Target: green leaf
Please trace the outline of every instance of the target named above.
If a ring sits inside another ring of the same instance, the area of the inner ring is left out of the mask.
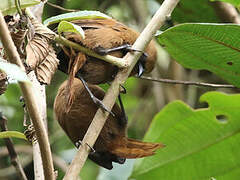
[[[112,18],[98,11],[77,11],[79,12],[75,12],[67,13],[52,17],[45,20],[43,24],[47,26],[51,24],[59,23],[60,22],[64,20],[65,21],[71,21],[81,19],[108,19]]]
[[[0,138],[17,138],[27,140],[26,136],[24,134],[17,131],[3,131],[5,132],[0,132]]]
[[[83,29],[81,27],[70,22],[65,21],[61,21],[58,26],[58,33],[60,34],[64,32],[72,32],[78,34],[84,39],[85,37]]]
[[[198,109],[194,110],[182,102],[176,101],[169,104],[159,113],[155,117],[150,126],[149,130],[144,139],[145,141],[162,142],[167,146],[159,150],[156,155],[149,157],[137,160],[131,177],[138,180],[155,179],[186,180],[208,180],[212,178],[219,180],[237,180],[240,176],[240,150],[240,123],[239,119],[240,115],[240,95],[229,95],[217,92],[210,92],[203,95],[200,99],[203,102],[207,102],[209,106],[208,108]]]
[[[17,65],[1,61],[2,60],[0,57],[0,70],[4,71],[9,77],[21,82],[26,82],[31,83],[31,82],[24,71],[21,70]]]
[[[15,0],[1,0],[0,6],[0,10],[3,14],[4,16],[7,15],[11,15],[17,12],[17,10],[15,4]],[[40,3],[40,0],[20,0],[20,4],[21,8],[22,9],[32,6],[36,5]]]
[[[214,8],[213,3],[210,3],[209,0],[180,0],[178,4],[172,13],[171,17],[173,20],[179,24],[180,23],[193,22],[198,22],[215,23],[220,22],[220,20],[218,16],[217,17],[216,12]],[[162,4],[164,0],[156,0]]]
[[[220,1],[230,3],[235,6],[238,7],[240,6],[240,0],[209,0],[212,1]]]
[[[184,24],[171,28],[167,30],[158,36],[158,42],[164,46],[165,46],[167,51],[171,54],[174,59],[182,65],[187,68],[198,69],[203,69],[208,70],[216,74],[234,85],[240,88],[240,65],[239,61],[240,57],[240,41],[237,40],[240,39],[240,26],[231,24]]]

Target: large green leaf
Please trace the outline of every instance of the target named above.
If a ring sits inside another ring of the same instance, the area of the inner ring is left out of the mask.
[[[58,23],[64,20],[65,21],[71,21],[81,19],[91,19],[96,18],[107,19],[112,18],[98,11],[89,11],[85,10],[87,11],[82,11],[67,13],[59,15],[49,18],[44,21],[44,25],[49,26],[47,25]]]
[[[182,102],[178,101],[168,104],[154,119],[144,139],[146,141],[162,142],[166,144],[166,147],[158,151],[155,156],[145,158],[137,160],[131,177],[138,180],[157,179],[182,180],[210,180],[212,177],[218,180],[237,180],[240,176],[240,132],[240,95],[229,95],[217,92],[210,92],[203,95],[200,100],[208,103],[209,107],[207,108],[194,110]]]
[[[171,28],[167,30],[158,36],[158,42],[166,47],[166,49],[172,56],[177,61],[185,67],[195,69],[205,69],[215,73],[216,74],[239,88],[240,86],[240,26],[231,24],[184,24]]]
[[[0,11],[2,11],[3,15],[11,15],[17,12],[17,10],[15,4],[15,0],[1,0],[0,7]],[[40,0],[20,0],[20,5],[22,9],[26,8],[27,7],[35,5],[40,3]]]

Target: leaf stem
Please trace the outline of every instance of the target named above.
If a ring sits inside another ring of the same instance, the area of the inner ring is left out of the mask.
[[[122,58],[118,58],[110,55],[106,55],[102,56],[89,49],[82,46],[63,37],[56,34],[55,35],[55,40],[59,43],[69,47],[71,47],[88,55],[96,58],[99,59],[103,60],[112,64],[115,65],[120,68],[124,68],[128,67],[128,63],[127,65],[126,61],[123,61]]]

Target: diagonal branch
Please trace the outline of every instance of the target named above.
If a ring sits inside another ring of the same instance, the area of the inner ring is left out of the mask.
[[[37,138],[40,146],[41,153],[43,164],[45,179],[49,179],[51,180],[55,179],[53,165],[50,147],[47,134],[41,115],[40,115],[37,101],[36,97],[35,92],[32,85],[28,83],[24,82],[19,82],[20,87],[22,91],[31,118],[36,131]],[[1,12],[0,13],[0,37],[7,55],[9,62],[10,62],[17,65],[24,71],[26,70],[25,69],[22,63],[16,48],[13,42],[9,32],[3,16]]]
[[[83,166],[86,160],[90,150],[87,144],[93,146],[109,114],[99,109],[98,110],[88,130],[83,139],[82,144],[77,154],[73,160],[63,180],[70,180],[75,179]],[[140,35],[134,44],[132,48],[137,49],[143,51],[152,38],[155,33],[164,23],[166,19],[171,13],[179,1],[180,0],[165,0],[161,6],[152,19]],[[103,100],[104,105],[110,110],[113,106],[119,93],[119,86],[125,82],[134,66],[141,55],[141,52],[136,52],[132,53],[128,53],[122,60],[129,63],[129,68],[124,69],[118,73],[115,79],[112,83],[105,96]]]

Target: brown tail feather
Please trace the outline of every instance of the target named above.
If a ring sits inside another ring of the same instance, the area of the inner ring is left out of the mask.
[[[68,69],[69,77],[67,86],[66,86],[68,94],[67,97],[67,105],[66,112],[69,112],[72,104],[73,102],[74,95],[73,88],[72,89],[74,79],[76,74],[81,67],[83,66],[86,61],[86,58],[84,54],[79,52],[76,56],[76,57],[72,57],[75,59],[70,58],[69,66]],[[71,49],[71,52],[72,56],[74,56],[75,52]]]
[[[156,143],[142,142],[137,140],[131,139],[129,139],[129,138],[125,140],[127,141],[126,146],[122,146],[115,148],[117,149],[112,150],[112,153],[120,157],[127,158],[139,158],[154,155],[155,151],[160,148],[166,146],[160,143]]]

